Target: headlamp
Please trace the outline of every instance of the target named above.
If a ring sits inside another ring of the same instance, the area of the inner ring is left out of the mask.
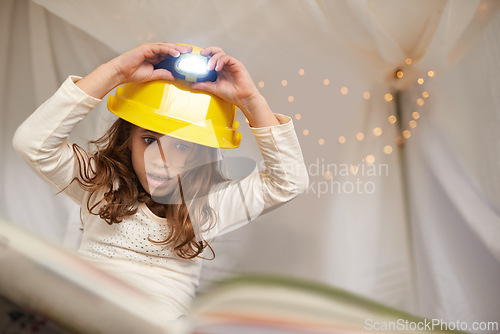
[[[183,80],[191,82],[214,81],[217,79],[217,74],[215,70],[208,71],[208,64],[209,58],[205,56],[195,53],[183,53],[177,58],[169,56],[154,67],[156,69],[162,68],[171,72],[174,76]]]

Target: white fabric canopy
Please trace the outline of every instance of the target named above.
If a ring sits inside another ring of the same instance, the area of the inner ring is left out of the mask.
[[[425,316],[452,321],[491,321],[500,319],[500,134],[500,17],[498,1],[447,0],[257,1],[149,1],[3,0],[0,4],[2,82],[0,87],[2,127],[0,174],[1,189],[0,214],[16,223],[72,247],[78,246],[79,211],[73,204],[37,179],[13,152],[10,142],[15,128],[71,74],[84,75],[100,64],[142,42],[157,41],[183,42],[200,46],[217,45],[244,62],[274,111],[293,116],[311,178],[309,192],[216,242],[217,260],[205,264],[204,283],[236,271],[271,271],[320,281],[354,291],[390,305]],[[72,139],[80,143],[103,132],[110,117],[103,104],[77,128]],[[242,126],[243,140],[240,149],[224,152],[227,156],[248,156],[260,161],[260,155],[249,130]],[[240,112],[240,123],[246,124]],[[402,78],[395,76],[400,69]]]

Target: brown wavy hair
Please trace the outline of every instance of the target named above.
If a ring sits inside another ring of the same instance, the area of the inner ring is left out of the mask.
[[[132,134],[136,126],[124,120],[119,118],[101,138],[90,142],[95,148],[95,153],[89,154],[77,144],[73,144],[73,149],[80,166],[79,176],[74,179],[83,189],[90,192],[87,202],[87,209],[92,214],[97,215],[111,225],[119,223],[125,218],[137,212],[137,202],[145,203],[151,210],[161,217],[166,218],[169,225],[169,231],[166,239],[157,241],[147,238],[153,243],[162,245],[171,244],[176,254],[180,257],[186,259],[192,259],[199,256],[206,247],[210,248],[214,259],[215,253],[208,243],[203,239],[200,232],[202,224],[205,228],[211,228],[217,219],[216,213],[208,204],[208,194],[215,184],[226,181],[219,169],[216,149],[200,145],[195,145],[195,149],[188,158],[198,167],[177,176],[179,186],[170,197],[167,203],[162,203],[162,199],[153,198],[143,188],[133,169],[130,149]],[[95,198],[97,194],[104,192],[103,198]],[[185,204],[189,199],[189,205]]]

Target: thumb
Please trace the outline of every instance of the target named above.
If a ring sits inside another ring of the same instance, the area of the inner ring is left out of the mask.
[[[169,71],[165,69],[155,69],[152,73],[151,77],[150,77],[149,81],[162,80],[174,81],[175,79],[172,73]]]
[[[215,95],[216,88],[216,84],[213,82],[209,81],[206,81],[202,82],[196,82],[191,84],[191,88],[195,90],[198,90],[206,92]]]

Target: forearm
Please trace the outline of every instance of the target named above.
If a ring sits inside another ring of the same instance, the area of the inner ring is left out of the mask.
[[[95,98],[101,99],[109,92],[120,84],[120,79],[111,61],[103,64],[98,67],[93,71],[83,78],[75,83],[82,90],[89,95]]]
[[[266,127],[281,124],[278,120],[274,115],[264,97],[259,93],[245,101],[240,107],[240,108],[245,115],[249,122],[250,126],[255,128]]]

